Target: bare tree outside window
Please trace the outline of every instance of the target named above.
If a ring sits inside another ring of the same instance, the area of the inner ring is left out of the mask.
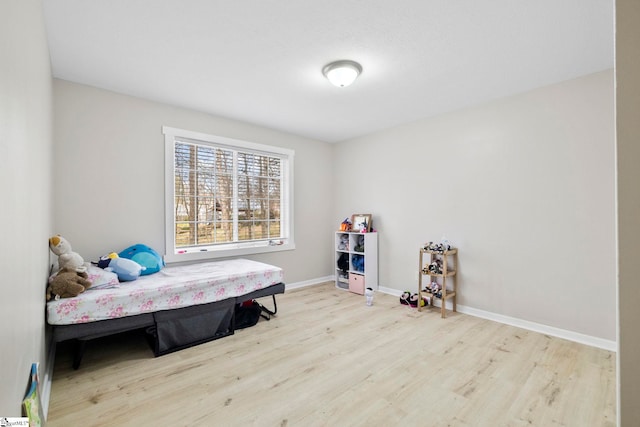
[[[237,151],[206,145],[179,142],[175,144],[174,182],[175,186],[174,200],[175,206],[175,248],[183,247],[204,246],[241,241],[266,240],[282,238],[281,211],[282,162],[279,158],[260,154]],[[237,235],[233,234],[237,228]]]

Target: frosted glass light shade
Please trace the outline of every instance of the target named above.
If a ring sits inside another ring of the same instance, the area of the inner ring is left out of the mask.
[[[341,87],[346,87],[353,83],[358,76],[362,71],[361,65],[356,62],[348,60],[343,60],[330,63],[323,68],[323,73],[330,82],[336,86]]]

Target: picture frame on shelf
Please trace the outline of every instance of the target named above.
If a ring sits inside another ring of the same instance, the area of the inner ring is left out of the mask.
[[[372,214],[353,214],[351,218],[352,226],[352,231],[357,232],[371,232],[371,220]]]

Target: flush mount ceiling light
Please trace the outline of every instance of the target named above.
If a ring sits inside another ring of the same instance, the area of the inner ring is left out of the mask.
[[[327,64],[322,71],[326,78],[334,85],[340,87],[346,87],[353,83],[358,76],[362,72],[362,68],[360,64],[354,61],[348,60],[340,60]]]

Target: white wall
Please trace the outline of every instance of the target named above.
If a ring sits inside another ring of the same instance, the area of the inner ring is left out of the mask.
[[[640,336],[638,330],[640,323],[640,282],[638,272],[638,250],[640,239],[640,122],[639,118],[640,108],[640,28],[640,3],[636,0],[616,0],[616,100],[618,231],[618,319],[619,325],[618,354],[618,425],[623,427],[640,425],[640,406],[638,400],[640,389]]]
[[[3,225],[0,255],[0,268],[2,275],[0,282],[0,336],[2,340],[2,353],[0,357],[0,417],[21,416],[21,401],[24,396],[32,362],[41,362],[41,375],[45,370],[44,315],[45,291],[49,257],[48,238],[51,226],[51,197],[52,85],[48,50],[44,27],[41,2],[37,0],[11,0],[0,2],[0,160],[0,191],[2,195],[0,221]]]
[[[427,240],[439,241],[444,234],[459,250],[459,304],[481,310],[608,340],[615,341],[615,275],[614,144],[613,73],[609,70],[457,112],[415,122],[337,145],[335,151],[336,222],[352,213],[372,213],[374,227],[379,229],[380,285],[394,289],[417,291],[418,250]]]
[[[148,245],[162,253],[164,249],[164,137],[161,131],[163,125],[259,143],[283,147],[295,150],[294,192],[295,250],[251,257],[284,268],[286,283],[300,282],[329,276],[332,255],[330,234],[333,228],[331,220],[332,191],[330,178],[332,171],[332,147],[328,144],[256,126],[59,80],[54,80],[55,124],[55,174],[54,223],[56,232],[65,236],[75,250],[87,260],[97,260],[99,256],[123,249],[132,244],[141,243]]]

